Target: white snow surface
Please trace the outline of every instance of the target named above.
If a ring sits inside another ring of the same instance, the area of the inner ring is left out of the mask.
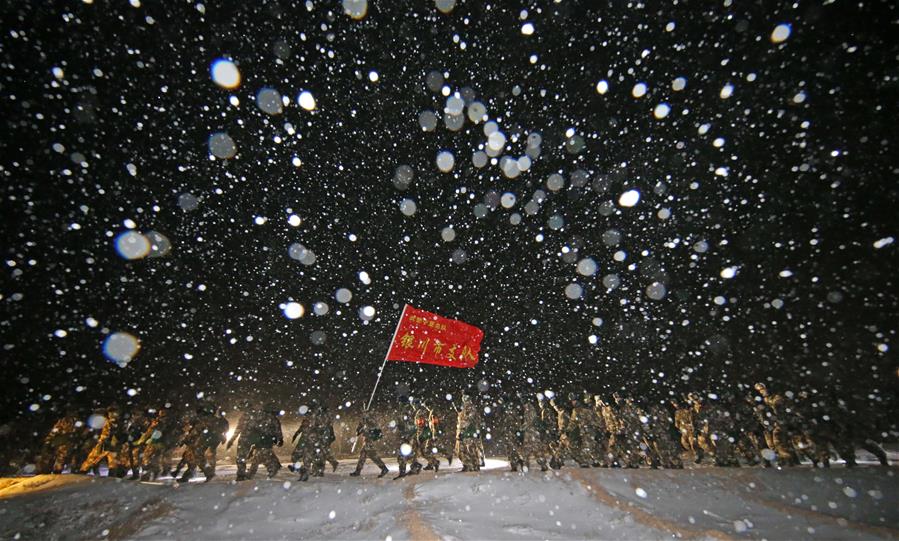
[[[344,459],[337,472],[303,483],[284,468],[273,480],[265,479],[263,468],[254,481],[234,482],[234,466],[219,466],[217,478],[205,484],[201,475],[186,485],[167,479],[154,483],[70,475],[46,475],[0,479],[0,539],[392,539],[493,540],[520,539],[886,539],[899,537],[899,485],[895,467],[761,469],[696,468],[683,470],[638,470],[566,468],[558,471],[513,473],[502,460],[488,460],[488,468],[478,473],[458,473],[459,464],[399,480],[376,478],[376,467],[367,465],[361,478],[347,477],[356,462]]]

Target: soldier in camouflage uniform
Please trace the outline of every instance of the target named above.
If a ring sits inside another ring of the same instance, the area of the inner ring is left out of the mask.
[[[432,421],[433,417],[433,412],[424,404],[416,410],[415,416],[416,436],[416,441],[418,448],[415,453],[425,459],[427,464],[424,469],[429,470],[439,471],[439,460],[437,457],[437,450],[435,438],[435,432]]]
[[[125,421],[123,427],[125,439],[122,443],[119,453],[120,461],[123,468],[132,470],[131,479],[136,481],[140,476],[140,470],[142,461],[141,457],[143,446],[137,443],[146,431],[149,425],[149,421],[142,408],[134,408]]]
[[[89,455],[80,468],[81,473],[86,473],[106,459],[108,464],[108,475],[112,476],[123,477],[125,473],[124,469],[119,464],[119,451],[123,438],[118,407],[112,406],[106,410],[106,420],[102,428],[101,433]]]
[[[559,469],[563,464],[558,452],[558,443],[559,439],[557,418],[553,409],[546,406],[547,399],[542,394],[538,394],[538,401],[541,436],[544,446],[544,454],[549,458],[549,466],[554,469]]]
[[[579,464],[597,467],[602,466],[604,459],[604,445],[599,444],[597,436],[599,428],[599,419],[593,408],[593,396],[584,391],[582,401],[572,401],[571,423],[578,428],[579,442],[578,453],[580,458]]]
[[[524,467],[530,470],[530,462],[531,458],[535,459],[542,472],[548,470],[546,451],[546,446],[542,435],[543,431],[542,426],[542,422],[536,409],[531,402],[525,402],[522,407],[521,413],[521,423],[518,428],[518,433],[521,434],[521,443],[519,447],[519,456]]]
[[[504,409],[505,414],[503,421],[503,434],[508,452],[508,461],[512,472],[516,472],[524,468],[525,463],[521,449],[523,444],[524,436],[521,427],[522,424],[523,406],[519,397],[514,401],[509,402]]]
[[[610,457],[609,448],[610,432],[606,423],[606,417],[603,413],[603,408],[607,406],[600,395],[594,395],[593,400],[593,409],[595,426],[594,437],[596,444],[596,453],[599,459],[598,466],[605,467],[610,467],[613,461]]]
[[[397,422],[397,434],[399,439],[396,456],[399,468],[399,475],[393,479],[399,479],[407,475],[407,466],[411,464],[408,475],[416,475],[421,471],[422,465],[417,459],[418,448],[417,433],[418,431],[414,419],[415,414],[413,411],[412,415],[401,413]]]
[[[720,467],[740,466],[736,453],[736,440],[733,435],[734,429],[734,421],[726,407],[720,401],[714,400],[704,405],[700,415],[704,428],[703,434],[710,448],[706,449],[714,459],[714,463]]]
[[[481,458],[478,443],[480,436],[482,425],[480,414],[476,406],[468,395],[463,395],[462,400],[462,407],[457,416],[457,422],[459,429],[459,457],[463,465],[462,471],[479,471],[481,466]]]
[[[764,404],[764,411],[765,437],[768,448],[773,450],[781,462],[787,465],[799,465],[799,458],[793,446],[789,428],[792,412],[787,400],[783,395],[770,393],[764,383],[756,383],[755,388],[759,393]]]
[[[142,447],[142,469],[141,480],[146,481],[154,480],[160,476],[169,475],[173,450],[177,446],[182,434],[182,428],[179,421],[168,409],[162,408],[156,413],[156,417],[152,420],[143,435],[137,440],[136,444]]]
[[[236,480],[240,481],[248,479],[246,473],[248,460],[253,446],[253,436],[249,431],[257,425],[256,419],[260,417],[263,413],[252,407],[251,402],[246,402],[244,410],[229,441],[226,444],[226,449],[230,449],[236,440],[238,442],[235,457],[237,468]]]
[[[759,422],[754,403],[751,396],[741,400],[735,401],[733,409],[733,417],[734,427],[737,434],[736,449],[738,454],[747,465],[755,465],[764,463],[767,468],[771,463],[763,458],[761,452],[764,447],[763,427]]]
[[[246,428],[247,433],[240,439],[250,439],[251,449],[248,460],[248,471],[245,479],[252,479],[255,475],[260,464],[265,465],[268,479],[273,478],[281,468],[281,464],[273,451],[273,446],[283,446],[283,437],[281,425],[278,415],[279,410],[274,404],[269,404],[261,411],[257,412],[248,420],[253,423]]]
[[[183,483],[187,483],[199,466],[208,482],[215,476],[215,469],[217,458],[217,447],[227,441],[226,434],[228,430],[228,422],[221,416],[216,414],[216,409],[210,405],[198,407],[196,420],[183,440],[185,450],[182,459],[186,464],[186,470],[179,480]]]
[[[356,430],[357,438],[360,448],[360,453],[356,468],[350,475],[353,476],[360,476],[366,459],[371,459],[375,464],[381,468],[379,478],[383,477],[390,471],[380,458],[375,447],[376,442],[382,438],[382,432],[380,428],[373,420],[368,412],[363,412],[362,418]]]
[[[690,399],[686,397],[684,405],[673,400],[670,402],[675,409],[674,418],[675,424],[680,434],[680,444],[684,451],[688,453],[689,459],[698,462],[701,460],[701,451],[697,448],[695,435],[693,410]]]
[[[292,464],[287,468],[300,474],[300,481],[306,481],[312,473],[323,469],[323,458],[320,452],[320,430],[318,426],[315,411],[310,409],[304,417],[299,427],[292,437],[297,443],[291,457]]]
[[[645,437],[652,468],[662,467],[668,469],[679,469],[684,467],[680,454],[679,445],[676,439],[672,436],[673,420],[669,412],[663,405],[657,403],[649,406],[647,410],[647,422],[644,427]]]
[[[336,436],[333,427],[333,421],[331,415],[329,414],[326,406],[321,405],[316,412],[316,429],[318,430],[319,436],[321,459],[320,463],[322,468],[325,461],[332,466],[332,472],[336,472],[339,463],[330,447],[335,440]],[[321,472],[315,476],[321,476]]]
[[[608,434],[608,438],[606,446],[606,455],[609,466],[620,467],[622,466],[623,449],[625,444],[620,441],[624,439],[624,428],[612,404],[599,400],[599,408]],[[617,399],[617,392],[615,396]]]
[[[616,444],[618,448],[619,460],[623,460],[623,466],[630,468],[638,468],[645,456],[642,449],[645,445],[642,432],[643,426],[640,417],[645,416],[630,398],[622,399],[619,395],[616,399],[619,408],[618,415],[621,432],[616,439]]]
[[[583,456],[581,452],[582,438],[580,423],[575,414],[575,410],[581,407],[576,395],[572,394],[569,397],[569,401],[572,406],[570,413],[567,407],[557,405],[554,399],[549,401],[557,413],[557,425],[560,436],[558,446],[560,458],[564,461],[564,457],[569,457],[581,467],[590,467],[590,459]]]
[[[69,410],[66,415],[58,420],[44,439],[44,449],[42,453],[42,466],[38,469],[40,473],[48,473],[61,474],[66,465],[74,472],[81,463],[76,464],[75,460],[80,442],[81,424],[73,410]]]
[[[833,420],[834,444],[835,449],[841,458],[845,461],[846,467],[853,467],[857,466],[855,451],[858,446],[876,457],[882,466],[889,466],[888,458],[884,450],[875,440],[877,433],[876,426],[871,422],[869,417],[850,407],[848,402],[840,398],[835,398],[830,416]]]

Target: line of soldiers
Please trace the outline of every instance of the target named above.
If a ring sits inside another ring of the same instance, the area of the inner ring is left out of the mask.
[[[44,441],[44,448],[37,468],[40,473],[60,473],[67,467],[74,473],[99,473],[99,467],[105,460],[110,476],[123,478],[131,471],[131,479],[151,480],[164,475],[177,476],[181,468],[186,468],[180,480],[185,483],[200,469],[208,480],[215,476],[216,448],[225,441],[228,423],[214,406],[203,404],[194,411],[189,411],[177,417],[167,408],[151,410],[152,418],[137,408],[123,413],[118,406],[111,406],[102,414],[91,415],[88,423],[83,423],[72,410],[55,423]],[[173,452],[179,447],[184,447],[180,464],[174,472],[170,468]],[[90,425],[100,429],[99,435],[93,436]]]
[[[504,407],[503,423],[512,471],[529,469],[533,460],[542,470],[561,468],[568,459],[581,467],[684,468],[684,459],[726,467],[746,465],[798,465],[803,459],[827,468],[835,452],[849,467],[856,465],[855,449],[860,447],[872,453],[884,465],[889,464],[884,450],[876,443],[875,430],[839,399],[826,404],[805,394],[772,393],[760,382],[754,394],[741,399],[728,395],[690,393],[681,400],[640,405],[615,393],[608,402],[600,395],[568,395],[567,403],[539,392],[536,401],[519,398]],[[214,478],[218,446],[225,443],[228,450],[237,442],[237,480],[252,479],[263,464],[271,479],[282,467],[272,448],[285,444],[277,406],[247,402],[231,438],[225,438],[229,427],[221,410],[207,402],[178,416],[168,409],[150,410],[151,417],[137,409],[124,413],[112,406],[101,416],[93,415],[87,424],[103,427],[96,438],[71,410],[55,424],[47,436],[38,471],[60,473],[67,467],[74,472],[98,474],[100,462],[107,461],[110,475],[146,480],[170,475],[188,481],[199,468],[208,480]],[[424,402],[410,402],[391,425],[397,433],[396,458],[400,469],[397,479],[426,470],[439,471],[441,456],[451,464],[455,455],[462,461],[462,472],[479,471],[484,464],[485,425],[482,413],[469,395],[463,395],[453,437],[436,412]],[[336,471],[339,464],[330,447],[335,440],[332,414],[315,400],[291,439],[296,443],[288,469],[299,474],[301,480],[323,476],[326,462]],[[384,434],[371,412],[363,412],[353,445],[360,448],[356,468],[350,475],[359,476],[367,459],[377,464],[383,478],[389,471],[376,449]],[[175,449],[184,446],[180,464],[173,472],[170,467]]]
[[[509,442],[509,461],[513,471],[530,467],[532,459],[543,470],[560,468],[568,459],[583,467],[616,467],[635,468],[645,465],[655,468],[684,468],[684,457],[698,464],[704,462],[724,467],[738,467],[742,465],[797,465],[804,459],[827,468],[834,452],[850,467],[856,466],[855,449],[860,447],[875,455],[882,465],[888,465],[886,453],[874,439],[875,430],[850,413],[845,403],[838,400],[828,408],[805,393],[795,395],[770,393],[764,383],[754,386],[757,393],[742,400],[710,393],[705,399],[692,392],[679,402],[655,403],[643,407],[615,392],[607,403],[601,395],[569,394],[567,403],[560,405],[553,396],[538,393],[536,403],[519,398],[506,412],[505,425]]]

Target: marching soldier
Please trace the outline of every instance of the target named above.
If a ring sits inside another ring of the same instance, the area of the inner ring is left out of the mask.
[[[481,420],[479,412],[468,394],[463,394],[462,399],[462,407],[457,416],[457,424],[459,428],[459,457],[463,464],[462,471],[479,471],[481,466],[481,458],[478,445],[480,439],[481,425]]]
[[[510,402],[504,410],[505,414],[503,426],[504,430],[505,443],[508,450],[508,459],[510,466],[512,472],[516,472],[520,469],[524,470],[525,461],[521,453],[524,437],[522,424],[522,405],[519,398],[515,402]]]
[[[599,466],[604,467],[609,467],[612,463],[609,450],[610,431],[607,425],[606,418],[603,412],[606,405],[602,399],[601,395],[594,395],[592,403],[593,405],[593,416],[595,429],[594,436],[596,448],[596,455],[599,460]]]
[[[788,419],[790,415],[790,408],[784,395],[770,393],[764,383],[756,383],[755,388],[761,397],[764,404],[764,413],[765,437],[768,448],[773,450],[781,462],[788,465],[799,465],[799,458],[792,444],[792,440],[788,428]]]
[[[121,465],[126,471],[130,469],[132,473],[130,479],[135,480],[140,478],[142,446],[137,443],[145,432],[149,425],[149,422],[143,410],[139,408],[134,408],[127,419],[124,422],[123,431],[125,438],[122,444],[119,453]]]
[[[397,422],[397,432],[399,439],[399,445],[397,449],[397,458],[399,469],[399,475],[393,479],[399,479],[407,475],[407,465],[411,464],[409,475],[416,475],[421,471],[422,465],[417,459],[418,444],[417,439],[417,428],[413,418],[401,413]]]
[[[40,473],[48,473],[61,474],[66,465],[74,472],[81,463],[75,463],[80,438],[81,424],[73,409],[69,409],[65,416],[56,421],[44,440],[44,449],[41,454],[41,462]]]
[[[629,468],[638,468],[642,458],[641,445],[643,443],[642,426],[638,409],[631,398],[623,399],[616,392],[613,396],[619,409],[617,413],[619,432],[615,439],[619,463],[623,462],[622,466]]]
[[[584,467],[589,466],[598,467],[602,465],[603,459],[603,450],[596,437],[599,422],[593,407],[593,397],[588,393],[584,391],[582,401],[572,401],[573,406],[571,416],[571,424],[577,428],[578,438],[578,447],[577,451],[580,457],[579,463]]]
[[[683,463],[681,459],[678,442],[672,437],[671,430],[673,421],[667,409],[660,404],[654,404],[648,407],[647,416],[647,425],[645,429],[648,451],[651,461],[651,467],[661,467],[671,469],[683,469]]]
[[[300,481],[307,481],[310,475],[319,469],[323,470],[323,465],[319,468],[319,464],[322,460],[319,441],[320,435],[316,420],[315,410],[309,410],[291,439],[297,442],[291,457],[292,464],[287,467],[292,471],[299,471]]]
[[[674,422],[680,434],[680,445],[688,454],[689,459],[697,462],[701,459],[700,452],[697,448],[694,425],[693,411],[691,399],[688,395],[683,404],[673,400],[670,402],[674,408]]]
[[[255,414],[251,418],[253,424],[248,429],[251,448],[247,461],[249,469],[244,478],[251,479],[255,476],[260,464],[265,465],[268,479],[273,478],[281,468],[281,464],[273,451],[273,446],[283,446],[283,437],[281,424],[278,418],[278,408],[271,403]]]
[[[522,407],[522,411],[521,424],[518,430],[521,435],[522,439],[520,447],[520,454],[521,460],[526,468],[530,469],[530,459],[534,458],[537,463],[544,472],[548,470],[547,460],[545,451],[546,447],[543,437],[542,421],[532,403],[526,401]]]
[[[380,428],[373,420],[368,412],[363,412],[362,418],[356,430],[357,438],[357,442],[361,440],[360,447],[360,453],[356,468],[350,475],[353,476],[360,476],[366,459],[371,459],[375,464],[381,468],[379,478],[383,477],[390,471],[378,455],[375,447],[375,443],[382,438],[382,432]]]
[[[436,435],[435,423],[436,419],[433,415],[433,411],[424,404],[422,406],[416,411],[415,420],[415,424],[417,431],[416,436],[416,440],[418,447],[417,454],[425,459],[428,464],[423,468],[427,470],[439,471],[439,459],[437,458]]]
[[[226,444],[226,449],[230,449],[236,440],[238,443],[235,456],[237,468],[236,480],[241,481],[247,479],[246,471],[247,467],[247,462],[254,442],[254,438],[250,430],[254,428],[257,423],[256,419],[261,416],[261,412],[256,410],[249,401],[247,401],[243,412],[230,439]]]
[[[89,455],[80,468],[81,473],[87,473],[106,459],[108,464],[108,476],[123,477],[125,472],[119,463],[119,450],[123,439],[118,406],[110,406],[106,412],[106,419],[99,437]]]
[[[538,395],[538,403],[541,432],[541,436],[544,446],[544,453],[549,459],[549,466],[554,469],[559,469],[563,464],[558,452],[558,447],[559,435],[557,429],[557,419],[554,411],[550,408],[546,407],[547,400],[542,393]]]
[[[170,474],[172,454],[182,434],[180,423],[168,409],[162,408],[157,411],[155,418],[150,423],[143,435],[137,440],[136,445],[141,446],[142,450],[141,462],[142,468],[141,481],[147,481],[154,480],[161,476]]]
[[[227,442],[226,433],[228,429],[228,424],[224,417],[217,415],[214,406],[206,405],[197,409],[197,416],[196,420],[184,439],[185,450],[182,459],[186,464],[186,469],[179,481],[183,483],[187,483],[199,466],[208,482],[215,476],[216,457],[217,447]]]
[[[336,472],[339,464],[331,449],[332,444],[336,438],[331,417],[328,413],[327,407],[321,404],[316,413],[316,428],[319,433],[320,451],[322,456],[321,465],[323,469],[323,462],[328,462],[332,467],[332,472]],[[317,476],[323,475],[323,471],[319,471]]]

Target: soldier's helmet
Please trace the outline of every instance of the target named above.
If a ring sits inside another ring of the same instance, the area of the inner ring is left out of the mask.
[[[582,395],[582,400],[586,405],[590,406],[594,404],[594,397],[589,392],[585,391],[584,391]]]
[[[765,384],[760,382],[754,385],[755,390],[757,391],[764,396],[767,392],[767,388]]]

